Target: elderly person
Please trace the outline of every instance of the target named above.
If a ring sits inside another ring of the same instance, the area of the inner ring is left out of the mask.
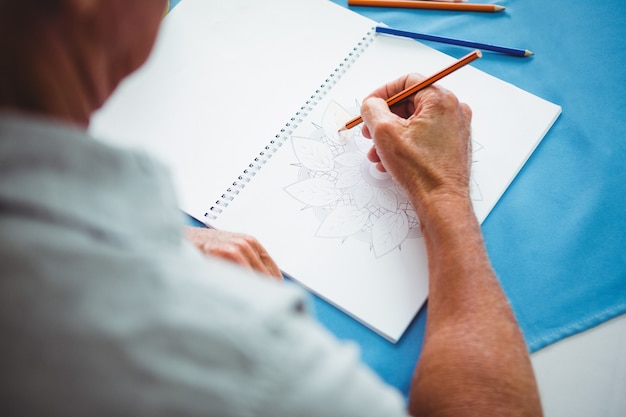
[[[429,315],[420,363],[396,365],[416,367],[408,409],[400,395],[360,363],[353,347],[337,341],[307,314],[305,293],[266,276],[281,277],[278,268],[255,238],[223,232],[185,230],[166,169],[142,154],[118,149],[96,142],[85,132],[92,113],[104,103],[122,79],[142,65],[150,53],[166,4],[166,0],[0,0],[0,321],[0,414],[10,416],[143,416],[407,416],[539,416],[542,410],[525,344],[508,303],[491,268],[469,197],[470,109],[445,90],[431,86],[391,112],[383,100],[421,77],[410,74],[376,90],[363,104],[364,134],[374,141],[369,158],[405,189],[419,215],[428,252],[430,275]]]

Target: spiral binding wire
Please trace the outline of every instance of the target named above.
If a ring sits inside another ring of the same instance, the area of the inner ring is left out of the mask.
[[[253,160],[237,179],[226,190],[204,215],[208,220],[216,220],[223,211],[247,185],[269,160],[288,139],[299,125],[357,60],[374,39],[376,29],[372,28],[355,46],[309,98],[274,137]]]

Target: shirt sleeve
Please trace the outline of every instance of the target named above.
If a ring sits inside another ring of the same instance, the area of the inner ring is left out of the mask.
[[[362,417],[373,416],[406,416],[407,412],[403,398],[396,390],[384,384],[382,380],[361,362],[358,347],[352,343],[340,342],[310,317],[302,313],[286,317],[275,318],[272,326],[276,330],[267,334],[267,346],[275,346],[264,370],[267,379],[272,386],[271,394],[267,396],[265,405],[268,415],[281,416],[357,416]]]
[[[337,341],[306,312],[307,296],[299,287],[255,275],[224,262],[163,252],[150,254],[144,258],[133,255],[123,256],[116,252],[108,259],[104,247],[89,249],[78,240],[82,255],[75,260],[71,275],[62,263],[46,264],[36,278],[3,280],[0,325],[3,336],[0,346],[3,385],[0,402],[10,415],[67,416],[104,415],[127,416],[204,416],[237,417],[262,416],[283,417],[402,416],[406,413],[402,397],[360,362],[356,346]],[[19,264],[15,261],[11,266],[16,277],[32,273],[33,266],[25,261]],[[93,273],[106,270],[106,276]]]
[[[212,277],[180,281],[170,293],[182,291],[180,297],[184,304],[174,303],[174,311],[161,304],[162,320],[159,325],[142,336],[142,353],[133,356],[145,364],[151,374],[169,382],[187,401],[173,400],[179,407],[200,410],[207,406],[208,415],[231,416],[315,417],[372,416],[407,416],[406,405],[400,393],[386,384],[372,371],[361,362],[357,345],[339,341],[316,321],[307,310],[309,300],[302,289],[291,283],[280,283],[212,260],[210,268]]]

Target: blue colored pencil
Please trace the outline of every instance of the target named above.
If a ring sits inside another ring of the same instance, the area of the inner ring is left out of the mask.
[[[484,50],[487,50],[520,57],[526,57],[533,54],[531,51],[487,44],[438,36],[393,29],[387,27],[377,26],[376,28],[376,32],[386,34],[415,39],[431,41],[467,47]]]

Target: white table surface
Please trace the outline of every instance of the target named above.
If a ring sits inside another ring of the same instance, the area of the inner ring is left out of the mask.
[[[594,328],[556,343],[534,353],[532,359],[543,403],[545,417],[626,417],[626,314],[625,314]]]

